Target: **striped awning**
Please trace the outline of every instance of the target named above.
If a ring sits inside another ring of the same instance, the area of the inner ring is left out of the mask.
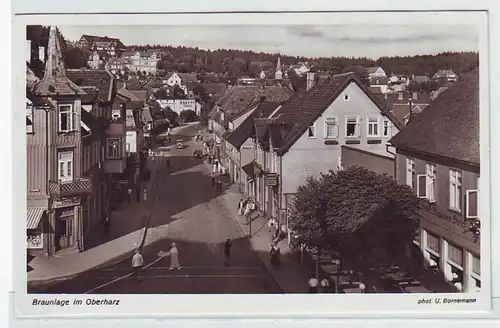
[[[27,224],[26,229],[36,229],[46,208],[38,207],[30,207],[32,208],[27,208]]]

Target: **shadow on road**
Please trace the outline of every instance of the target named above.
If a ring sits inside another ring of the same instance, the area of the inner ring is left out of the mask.
[[[212,243],[167,238],[156,242],[146,247],[143,251],[145,265],[156,262],[141,272],[141,281],[137,281],[131,278],[126,278],[96,290],[93,294],[226,294],[250,294],[283,293],[262,262],[258,253],[254,252],[247,237],[231,238],[231,255],[227,266],[225,262],[224,247],[225,239]],[[125,262],[111,268],[84,273],[78,277],[61,283],[43,291],[38,291],[39,294],[59,293],[76,294],[84,293],[106,283],[126,275],[130,272],[130,263]],[[160,259],[158,255],[160,251],[166,252],[170,249],[172,242],[175,242],[179,251],[179,262],[183,269],[170,271],[170,256],[165,256]],[[286,270],[286,268],[278,268],[275,270]]]

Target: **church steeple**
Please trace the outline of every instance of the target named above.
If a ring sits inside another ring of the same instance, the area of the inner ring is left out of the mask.
[[[275,75],[275,79],[277,80],[281,80],[283,76],[281,65],[280,55],[279,57],[278,55],[276,70]]]

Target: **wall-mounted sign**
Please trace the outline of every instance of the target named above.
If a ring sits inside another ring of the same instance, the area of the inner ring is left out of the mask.
[[[79,197],[69,197],[65,198],[61,198],[56,200],[54,200],[52,204],[53,208],[59,208],[71,206],[75,206],[80,204],[80,200]]]
[[[266,185],[269,186],[277,186],[278,184],[278,175],[274,173],[271,173],[266,175]]]
[[[34,234],[29,234],[27,237],[27,248],[30,249],[42,249],[43,247],[43,241],[42,234],[40,233],[32,233]]]

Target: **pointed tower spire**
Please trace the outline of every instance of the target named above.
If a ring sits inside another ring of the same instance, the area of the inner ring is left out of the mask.
[[[49,37],[47,49],[47,59],[45,63],[45,70],[44,75],[40,82],[34,86],[33,91],[36,95],[41,96],[68,95],[85,95],[85,91],[75,84],[66,76],[63,59],[60,41],[57,29],[55,26],[50,26]]]
[[[282,73],[281,64],[280,56],[278,55],[276,70],[275,75],[275,79],[277,80],[281,80],[283,75]]]

